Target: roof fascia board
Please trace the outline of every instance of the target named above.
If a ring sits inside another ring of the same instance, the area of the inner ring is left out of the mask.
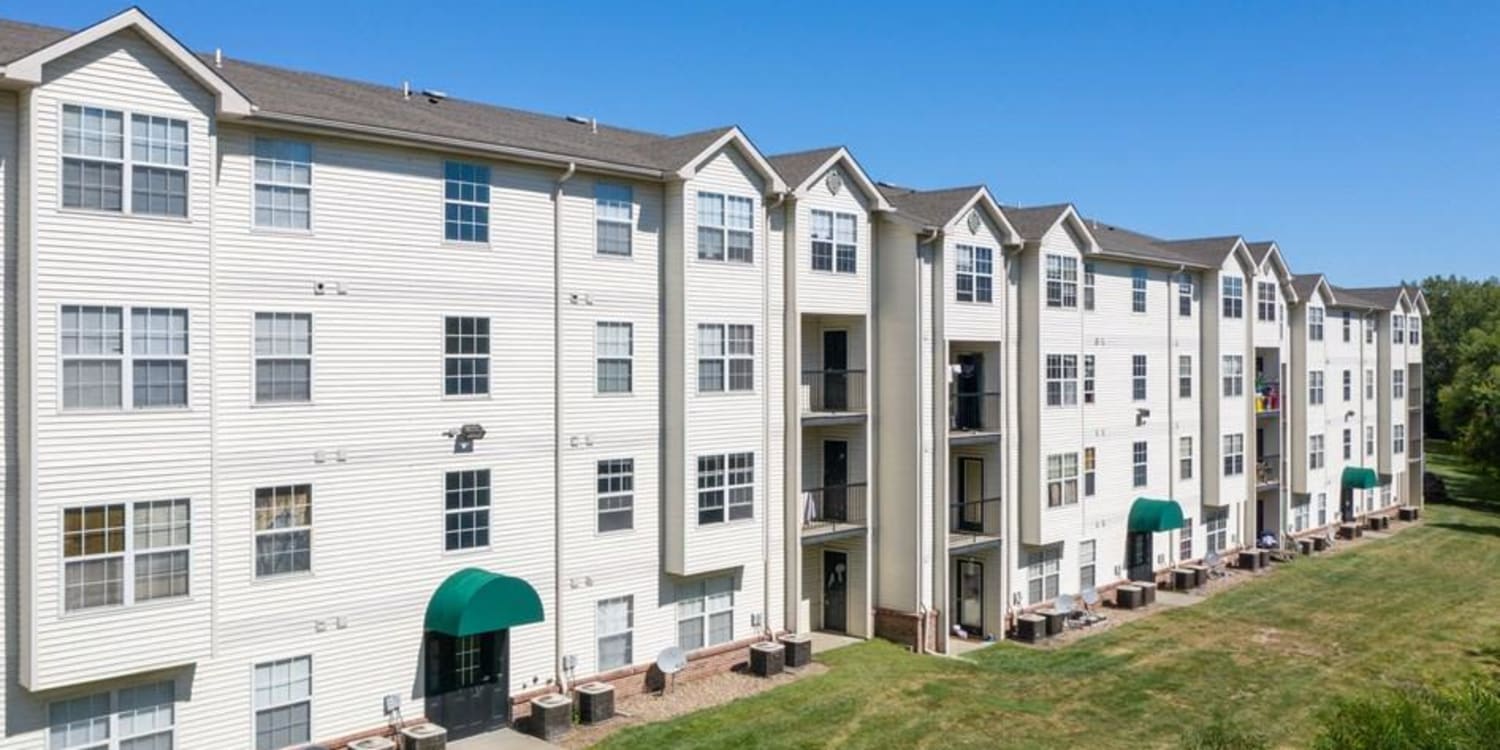
[[[892,211],[893,207],[878,189],[875,184],[853,158],[846,148],[841,147],[807,177],[802,184],[788,187],[793,198],[800,199],[805,198],[812,185],[837,164],[842,163],[846,170],[850,172],[871,203],[870,211]]]
[[[676,173],[680,179],[688,179],[695,175],[704,163],[715,154],[727,146],[734,145],[750,162],[766,181],[768,194],[787,193],[787,188],[780,176],[736,125],[695,156]]]
[[[1019,246],[1023,244],[1023,239],[1005,215],[986,187],[981,186],[974,193],[953,216],[947,218],[941,229],[946,233],[956,226],[961,219],[971,210],[977,207],[982,207],[1005,232],[1008,236],[1002,240],[1002,244],[1014,246]]]
[[[254,105],[225,79],[210,68],[169,33],[138,8],[132,7],[10,63],[4,67],[4,77],[33,85],[43,83],[43,65],[124,30],[134,30],[216,96],[218,115],[229,118],[247,117],[254,112]]]
[[[1149,265],[1158,267],[1175,269],[1179,268],[1198,271],[1214,271],[1220,267],[1185,261],[1171,260],[1159,257],[1140,255],[1128,252],[1101,248],[1097,253],[1097,257],[1108,260],[1115,260],[1140,265]]]
[[[1103,252],[1101,247],[1093,233],[1079,215],[1074,206],[1070,203],[1059,218],[1048,231],[1055,227],[1060,223],[1066,223],[1074,226],[1076,230],[1082,232],[1082,236],[1086,237],[1089,243],[1089,247],[1085,248],[1086,254],[1097,255]]]

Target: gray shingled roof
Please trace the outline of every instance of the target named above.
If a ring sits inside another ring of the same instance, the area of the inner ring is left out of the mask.
[[[1072,205],[1064,203],[1029,207],[1002,207],[1006,217],[1024,240],[1040,240],[1045,233],[1050,230]]]
[[[1391,287],[1382,287],[1337,289],[1334,294],[1342,301],[1346,295],[1372,308],[1383,309],[1395,309],[1403,289],[1402,285]]]
[[[571,122],[564,118],[452,98],[433,104],[417,94],[406,100],[399,88],[274,67],[225,57],[218,73],[256,105],[260,114],[282,114],[352,125],[384,128],[411,134],[470,141],[653,170],[675,171],[731,129],[726,127],[673,137],[600,124],[596,133],[590,125]],[[0,19],[0,60],[13,61],[74,33],[69,31]],[[212,66],[214,55],[199,53],[199,57]]]
[[[1164,248],[1194,260],[1201,265],[1219,268],[1231,253],[1239,240],[1238,236],[1221,236],[1223,237],[1200,238],[1166,241],[1159,244]]]
[[[1320,280],[1326,280],[1323,274],[1317,273],[1311,273],[1309,274],[1297,274],[1292,277],[1291,285],[1299,300],[1307,301],[1310,298]]]
[[[1095,220],[1084,220],[1105,254],[1130,259],[1191,266],[1197,268],[1211,267],[1197,259],[1169,247],[1165,240]]]
[[[1255,263],[1259,265],[1264,263],[1276,243],[1269,241],[1261,242],[1246,243]]]
[[[815,171],[840,150],[840,146],[833,146],[792,153],[781,154],[767,157],[768,161],[786,183],[789,190],[795,190],[813,176]]]
[[[976,185],[929,191],[920,191],[879,183],[879,190],[898,212],[918,221],[934,226],[946,225],[984,186]]]

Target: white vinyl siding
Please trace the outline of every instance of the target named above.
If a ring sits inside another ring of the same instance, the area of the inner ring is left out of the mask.
[[[261,403],[307,402],[311,400],[312,376],[312,316],[304,313],[255,313],[255,402]]]
[[[257,137],[254,142],[253,184],[254,196],[254,226],[262,228],[296,230],[307,230],[311,228],[312,173],[312,147],[308,142]]]
[[[633,189],[628,185],[601,182],[596,182],[594,190],[595,212],[596,251],[599,255],[632,256],[632,237],[634,230],[634,206]]]
[[[253,679],[255,736],[255,750],[276,750],[310,741],[313,686],[312,681],[312,660],[310,655],[256,664]]]
[[[311,571],[312,525],[312,489],[310,484],[300,484],[258,488],[255,492],[254,530],[255,534],[255,574],[257,578]]]

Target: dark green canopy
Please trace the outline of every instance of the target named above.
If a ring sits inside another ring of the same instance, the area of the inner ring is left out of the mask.
[[[1129,513],[1128,528],[1129,532],[1162,532],[1179,530],[1183,526],[1184,517],[1180,506],[1175,501],[1138,497],[1134,502]]]
[[[1349,489],[1373,489],[1379,486],[1379,478],[1374,470],[1362,467],[1344,467],[1341,479],[1343,487]]]
[[[451,574],[433,594],[427,607],[425,618],[426,630],[459,637],[494,631],[525,624],[540,622],[544,619],[540,598],[532,586],[520,579],[497,574],[476,568],[467,568]]]

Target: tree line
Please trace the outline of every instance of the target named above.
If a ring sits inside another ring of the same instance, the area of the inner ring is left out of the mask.
[[[1445,438],[1464,457],[1493,471],[1500,471],[1500,278],[1476,279],[1431,276],[1419,283],[1431,311],[1424,323],[1423,369],[1425,386],[1423,394],[1424,426],[1427,436]]]

